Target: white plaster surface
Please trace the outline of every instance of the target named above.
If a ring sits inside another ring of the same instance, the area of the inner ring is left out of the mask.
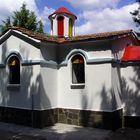
[[[87,52],[87,53],[89,57],[89,59],[102,59],[100,58],[104,59],[108,58],[112,58],[111,50],[105,50],[101,51],[91,51]]]
[[[0,69],[0,78],[1,76],[0,85],[0,105],[5,106],[20,108],[32,109],[41,110],[55,108],[61,108],[80,109],[98,111],[108,111],[110,112],[122,108],[124,105],[124,111],[126,115],[140,115],[140,112],[138,108],[139,104],[139,99],[140,95],[139,88],[140,86],[138,82],[140,78],[139,73],[139,67],[132,66],[121,68],[116,64],[115,66],[110,63],[96,64],[94,62],[91,64],[85,64],[85,83],[84,88],[77,89],[79,88],[72,89],[71,86],[75,86],[72,83],[72,74],[70,61],[71,55],[76,54],[71,50],[76,50],[77,53],[81,53],[87,57],[85,60],[94,60],[102,58],[105,59],[112,58],[120,59],[127,43],[131,43],[130,38],[126,38],[119,40],[110,43],[106,41],[102,42],[98,42],[76,43],[71,46],[69,45],[56,46],[55,44],[47,43],[43,43],[39,46],[41,49],[35,47],[31,44],[20,39],[12,35],[4,42],[0,46],[0,63],[4,63],[8,55],[13,52],[18,52],[21,56],[23,60],[45,60],[39,65],[21,66],[21,81],[20,88],[12,90],[7,89],[8,81],[8,67]],[[68,61],[68,65],[62,66],[57,66],[57,61],[59,62]],[[45,63],[46,61],[49,62],[56,62],[52,64]],[[112,50],[109,49],[108,45],[112,45]],[[67,56],[70,54],[69,59]],[[103,48],[99,48],[100,45]],[[124,44],[124,39],[126,41]]]
[[[37,48],[22,40],[14,36],[10,36],[7,40],[0,45],[0,63],[3,63],[6,58],[10,53],[17,52],[21,55],[23,60],[40,60],[40,50]]]
[[[63,67],[59,69],[58,80],[62,82],[58,82],[58,107],[63,108],[83,109],[88,110],[93,110],[100,111],[98,110],[111,111],[112,109],[112,96],[110,91],[111,87],[111,66],[110,64],[98,65],[86,65],[85,68],[85,88],[83,89],[71,89],[71,84],[72,86],[71,79],[71,67],[69,63],[68,67]]]
[[[40,87],[40,103],[41,109],[46,109],[57,108],[57,103],[58,93],[57,89],[58,90],[57,86],[58,82],[57,84],[58,81],[57,74],[58,73],[56,68],[54,69],[45,67],[41,67],[41,72]]]
[[[67,37],[69,36],[69,18],[65,16],[64,19],[64,36]]]
[[[58,31],[57,27],[58,29],[57,24],[57,18],[56,16],[53,20],[53,25],[52,30],[53,28],[52,33],[52,35],[57,36],[58,32]]]
[[[6,67],[0,69],[0,78],[1,76],[0,85],[0,105],[5,106],[19,108],[32,109],[32,108],[36,109],[40,108],[39,102],[39,90],[38,85],[40,81],[40,80],[38,77],[40,73],[40,67],[39,65],[29,66],[21,66],[20,69],[21,77],[20,81],[21,81],[19,86],[17,87],[9,87],[9,72],[7,64]],[[4,63],[8,55],[14,52],[18,52],[21,56],[22,58],[21,62],[23,60],[40,60],[40,50],[37,48],[18,38],[14,36],[10,36],[0,47],[0,59],[1,63]]]
[[[140,102],[140,81],[139,83],[140,79],[140,67],[138,66],[128,66],[130,67],[122,68],[121,70],[122,76],[121,74],[122,78],[122,95],[124,111],[124,115],[129,116],[140,116],[140,111],[139,107],[140,103],[139,100]]]

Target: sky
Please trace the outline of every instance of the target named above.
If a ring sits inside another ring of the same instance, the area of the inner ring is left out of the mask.
[[[122,30],[128,29],[132,29],[136,31],[138,31],[138,29],[133,21],[132,17],[130,13],[131,12],[138,8],[138,3],[134,2],[137,0],[16,0],[16,2],[13,0],[4,0],[0,6],[0,24],[2,23],[1,21],[6,19],[8,16],[12,16],[13,12],[14,11],[19,10],[19,9],[24,1],[27,5],[27,8],[32,11],[34,11],[37,16],[37,20],[42,20],[44,24],[44,28],[45,32],[50,33],[50,22],[47,17],[60,7],[65,7],[77,16],[77,20],[75,21],[75,25],[76,35],[93,34],[93,33],[104,32]]]

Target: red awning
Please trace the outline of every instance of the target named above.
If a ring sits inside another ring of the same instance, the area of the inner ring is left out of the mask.
[[[133,61],[140,60],[140,46],[128,46],[127,48],[126,46],[122,59],[120,60],[125,61]]]

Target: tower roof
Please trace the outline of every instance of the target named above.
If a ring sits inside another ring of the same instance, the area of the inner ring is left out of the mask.
[[[66,8],[65,7],[61,7],[57,9],[54,13],[49,16],[49,20],[50,19],[52,15],[57,14],[64,14],[62,13],[66,14],[71,15],[75,17],[76,20],[78,18],[70,11]]]

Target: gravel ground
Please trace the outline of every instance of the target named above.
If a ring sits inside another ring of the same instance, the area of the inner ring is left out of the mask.
[[[124,129],[120,129],[114,132],[111,132],[108,138],[108,139],[105,140],[140,140],[140,129],[126,128]]]
[[[56,124],[55,126],[49,127],[42,129],[37,129],[29,127],[21,126],[12,124],[2,123],[0,121],[0,140],[140,140],[140,129],[136,129],[130,128],[120,129],[116,131],[107,130],[91,128],[80,127],[72,125],[60,124]]]
[[[46,140],[44,138],[31,136],[23,134],[17,133],[16,133],[9,131],[0,130],[0,140]]]

